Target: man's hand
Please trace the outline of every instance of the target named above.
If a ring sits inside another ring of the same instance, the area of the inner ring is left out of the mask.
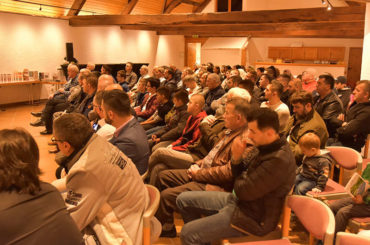
[[[216,119],[216,117],[212,115],[210,115],[206,117],[201,121],[201,123],[205,123],[210,124],[214,123]]]
[[[65,92],[64,88],[60,88],[58,91],[61,93],[64,93]]]
[[[352,198],[353,202],[356,204],[362,204],[363,203],[363,199],[361,195],[356,195],[356,196]]]
[[[246,139],[247,138],[243,137],[245,133],[243,133],[243,135],[235,138],[232,143],[231,149],[232,161],[233,159],[232,163],[238,163],[241,159],[244,152],[246,148]]]
[[[349,124],[347,122],[343,122],[342,125],[342,127],[344,127]]]
[[[321,190],[317,188],[313,188],[311,191],[315,193],[320,193],[321,191]]]
[[[156,135],[152,135],[152,141],[156,144],[160,142],[160,138],[156,138],[158,137]]]
[[[53,98],[54,95],[52,94],[51,96],[50,94],[48,98],[49,100]]]
[[[337,119],[343,121],[344,121],[344,114],[342,113],[338,115]]]
[[[193,164],[193,166],[192,164],[188,170],[187,169],[187,174],[189,177],[190,178],[191,178],[198,172],[200,168],[199,165],[195,164]]]

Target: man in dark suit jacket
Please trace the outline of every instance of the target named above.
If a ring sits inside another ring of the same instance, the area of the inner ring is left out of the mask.
[[[110,141],[113,145],[117,146],[121,151],[133,161],[141,175],[145,173],[148,167],[149,151],[149,147],[146,134],[143,128],[135,118],[131,114],[129,97],[126,93],[120,90],[112,90],[110,91],[105,91],[103,96],[102,107],[106,123],[113,125],[116,129],[115,133]]]

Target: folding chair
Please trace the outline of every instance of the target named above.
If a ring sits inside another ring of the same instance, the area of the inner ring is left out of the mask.
[[[351,170],[356,169],[357,173],[361,173],[362,169],[362,162],[363,160],[360,153],[351,148],[338,146],[331,146],[326,148],[330,153],[330,155],[336,163],[340,167],[339,184],[332,180],[333,174],[333,165],[332,167],[330,177],[327,182],[325,189],[320,193],[315,193],[311,191],[306,193],[307,196],[317,198],[323,200],[338,199],[350,196],[346,192],[343,185],[343,175],[344,169]]]
[[[369,238],[354,234],[342,232],[338,232],[336,237],[336,241],[335,245],[370,245],[370,240]]]
[[[146,185],[146,187],[148,191],[150,198],[150,204],[148,208],[145,212],[143,216],[143,245],[150,245],[151,243],[151,231],[150,226],[152,217],[154,216],[159,206],[160,198],[160,193],[157,188],[151,185]]]
[[[294,212],[303,225],[309,232],[311,236],[317,239],[322,240],[324,245],[332,245],[334,236],[335,226],[335,221],[334,216],[331,210],[322,202],[316,199],[304,196],[293,195],[288,197],[287,204]],[[279,240],[261,241],[254,242],[234,243],[230,244],[237,245],[286,245],[291,244],[287,237]]]

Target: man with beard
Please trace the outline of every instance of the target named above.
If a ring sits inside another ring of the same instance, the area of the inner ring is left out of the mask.
[[[313,102],[313,98],[311,93],[304,91],[300,91],[292,94],[290,101],[292,105],[294,114],[290,118],[287,125],[282,133],[288,137],[288,141],[291,149],[295,155],[297,165],[300,165],[303,155],[300,150],[298,143],[299,139],[305,134],[309,132],[315,133],[320,139],[321,144],[320,148],[324,148],[328,137],[328,132],[325,124],[323,120],[317,112],[312,108]]]
[[[103,95],[102,108],[106,123],[110,124],[116,128],[110,143],[116,146],[133,161],[141,175],[144,174],[148,167],[149,151],[149,147],[146,134],[143,128],[131,113],[129,97],[125,92],[116,89],[109,91],[105,91]]]

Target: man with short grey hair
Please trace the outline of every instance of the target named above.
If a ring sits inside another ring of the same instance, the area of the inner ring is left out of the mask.
[[[209,89],[208,93],[205,96],[205,108],[204,108],[207,114],[208,115],[212,114],[213,115],[215,114],[215,110],[211,108],[211,105],[213,101],[218,99],[222,97],[225,93],[224,89],[221,87],[221,83],[219,75],[215,73],[210,73],[212,74],[209,74],[206,81],[206,85]]]

